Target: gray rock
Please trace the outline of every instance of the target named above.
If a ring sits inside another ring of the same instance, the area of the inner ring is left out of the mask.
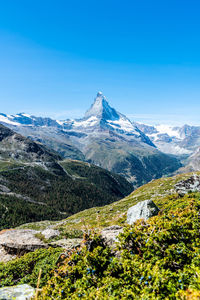
[[[79,247],[81,245],[82,239],[78,238],[75,238],[71,239],[61,239],[57,241],[50,243],[50,245],[64,248],[66,250],[68,250]]]
[[[35,289],[32,287],[26,284],[22,285],[21,285],[9,287],[0,288],[0,299],[3,300],[14,300],[12,299],[19,300],[29,300],[33,298],[35,294]]]
[[[157,215],[159,213],[159,209],[152,200],[146,200],[141,202],[140,202],[133,206],[129,208],[128,212],[127,213],[127,222],[128,224],[132,224],[139,219],[143,219],[146,220],[153,216]]]
[[[189,178],[185,180],[180,181],[174,186],[175,190],[179,195],[183,196],[190,191],[193,192],[200,192],[200,176],[199,176],[195,174]]]
[[[1,185],[0,183],[0,191],[5,193],[9,193],[10,191],[10,189],[4,185]]]
[[[25,251],[23,252],[33,251],[39,248],[46,248],[49,246],[43,242],[38,238],[34,235],[38,233],[38,231],[26,229],[10,229],[12,230],[8,230],[1,232],[0,233],[0,246],[7,250],[8,253],[10,250],[15,253],[19,253]]]
[[[48,228],[44,230],[40,233],[46,238],[44,239],[50,239],[60,235],[60,232],[57,230],[52,229]]]
[[[16,256],[18,255],[12,254],[7,253],[7,252],[4,248],[0,246],[0,262],[5,262],[5,263],[18,257]]]
[[[101,234],[105,241],[108,246],[113,246],[117,240],[117,236],[123,231],[123,227],[116,225],[112,226],[111,226],[103,229],[101,233]]]

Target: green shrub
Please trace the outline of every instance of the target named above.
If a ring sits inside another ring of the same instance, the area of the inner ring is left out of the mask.
[[[71,255],[63,262],[63,265],[56,269],[52,277],[44,288],[39,299],[132,299],[158,299],[188,299],[184,296],[191,293],[199,295],[200,285],[200,237],[199,233],[200,211],[200,204],[199,195],[190,194],[177,202],[176,209],[174,203],[172,210],[168,209],[157,216],[150,219],[146,222],[140,219],[134,226],[127,225],[119,238],[119,242],[115,251],[106,246],[102,239],[98,234],[94,233],[86,237],[85,244],[81,249],[73,251]]]
[[[42,270],[41,280],[40,283],[40,287],[46,284],[51,275],[52,269],[55,269],[56,262],[59,256],[63,249],[59,248],[50,248],[48,249],[39,249],[34,252],[29,252],[31,253],[26,254],[20,258],[14,260],[7,263],[0,263],[0,287],[6,286],[10,286],[18,284],[22,284],[26,283],[31,285],[35,287],[37,284],[38,275],[41,268]]]

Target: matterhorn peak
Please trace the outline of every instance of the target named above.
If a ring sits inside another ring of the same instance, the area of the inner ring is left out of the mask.
[[[97,97],[103,96],[103,94],[100,90],[97,94]]]
[[[89,110],[85,112],[85,118],[90,118],[88,117],[94,116],[102,119],[109,120],[115,120],[119,119],[120,116],[119,115],[115,109],[109,106],[109,104],[101,91],[100,90],[97,94],[96,98],[95,98],[93,103]]]

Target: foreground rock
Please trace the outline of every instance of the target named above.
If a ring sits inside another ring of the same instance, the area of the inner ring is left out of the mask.
[[[183,196],[187,193],[191,191],[192,192],[200,192],[200,176],[199,176],[195,174],[189,178],[185,180],[179,181],[174,187],[176,192],[181,196]]]
[[[0,233],[0,248],[6,251],[6,255],[11,254],[13,257],[17,255],[18,256],[22,255],[27,252],[34,251],[37,249],[42,248],[46,248],[49,246],[35,236],[38,232],[38,231],[26,229],[26,230],[17,229],[13,229],[11,230],[5,230],[1,232]],[[0,261],[4,261],[6,257],[0,257]]]
[[[0,299],[3,300],[14,300],[12,299],[19,300],[29,300],[33,299],[33,298],[35,294],[35,289],[32,287],[26,284],[22,285],[21,285],[9,287],[0,288]]]
[[[146,220],[153,216],[154,216],[158,215],[159,211],[159,209],[152,200],[147,200],[140,202],[130,208],[129,209],[127,213],[127,222],[128,224],[132,224],[138,220],[138,219],[142,219]]]
[[[113,246],[117,240],[117,236],[123,231],[123,227],[116,225],[112,226],[111,226],[103,229],[101,233],[102,237],[104,238],[105,242],[108,246]]]

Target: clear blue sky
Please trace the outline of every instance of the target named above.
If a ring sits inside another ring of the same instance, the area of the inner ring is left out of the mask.
[[[102,90],[112,106],[133,119],[147,122],[196,123],[200,123],[200,12],[200,0],[128,0],[90,0],[70,0],[53,0],[15,1],[0,1],[0,112],[9,113],[25,112],[40,115],[48,115],[55,118],[80,117],[91,104],[98,90]]]

